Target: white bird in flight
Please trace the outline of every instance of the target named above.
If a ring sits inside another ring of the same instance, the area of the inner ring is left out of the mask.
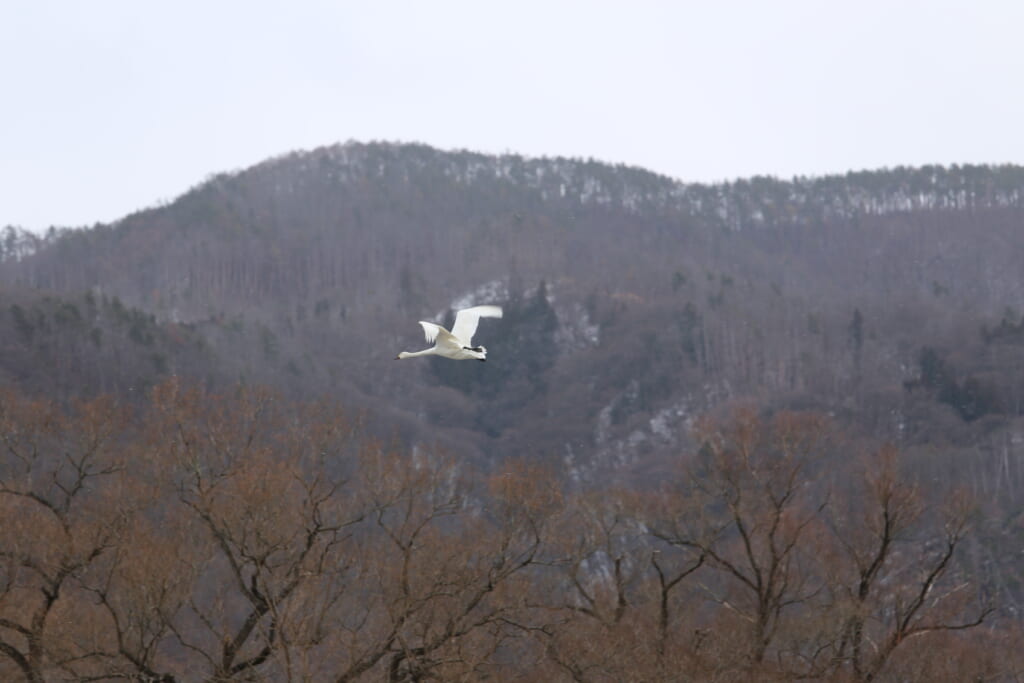
[[[482,361],[486,361],[486,348],[482,346],[472,346],[471,341],[478,327],[479,317],[502,318],[502,308],[498,306],[484,305],[460,310],[456,315],[454,324],[450,332],[442,326],[431,322],[422,321],[418,322],[423,328],[427,343],[434,342],[433,347],[417,352],[400,352],[395,360],[430,355],[436,355],[455,360],[476,359]]]

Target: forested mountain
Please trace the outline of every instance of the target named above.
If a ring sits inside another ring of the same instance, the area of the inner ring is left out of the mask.
[[[441,151],[419,145],[350,143],[282,156],[241,171],[213,176],[172,202],[127,216],[116,223],[33,235],[8,226],[0,243],[0,380],[20,391],[67,404],[105,392],[142,406],[154,387],[171,377],[221,391],[240,384],[270,386],[291,401],[330,397],[360,416],[369,432],[410,449],[449,452],[484,472],[499,472],[509,460],[523,459],[558,472],[574,492],[614,483],[648,489],[676,470],[679,453],[701,449],[692,436],[702,417],[745,404],[770,415],[794,410],[829,416],[843,435],[823,458],[838,462],[890,443],[903,453],[903,467],[923,481],[960,483],[985,504],[979,534],[971,544],[971,568],[1011,612],[1024,601],[1014,555],[1024,537],[1024,238],[1024,167],[990,166],[900,168],[819,178],[757,178],[713,185],[687,184],[639,169],[587,161]],[[450,323],[453,309],[483,302],[503,305],[504,319],[482,319],[476,340],[489,348],[487,364],[392,360],[398,351],[422,348],[420,318]],[[922,499],[938,499],[950,490],[937,484],[922,489]]]
[[[805,405],[841,413],[878,436],[913,443],[938,439],[973,443],[977,419],[996,416],[1009,430],[1022,409],[1021,303],[1024,299],[1020,229],[1024,206],[1024,169],[1017,167],[905,168],[790,181],[762,178],[717,185],[688,185],[638,169],[570,159],[537,159],[439,151],[425,146],[352,143],[278,157],[241,172],[215,176],[168,204],[88,229],[54,231],[42,238],[7,228],[0,277],[14,298],[50,297],[78,308],[77,327],[63,325],[46,303],[6,305],[6,345],[45,358],[35,339],[48,333],[83,378],[76,386],[44,361],[45,372],[26,373],[22,355],[5,354],[9,372],[59,396],[146,387],[171,372],[217,381],[242,379],[284,387],[294,395],[353,397],[394,418],[409,438],[437,438],[442,433],[476,454],[536,453],[541,458],[568,458],[585,469],[601,464],[649,467],[687,419],[724,401],[745,398],[776,405]],[[502,322],[484,321],[479,337],[493,349],[491,363],[473,373],[436,364],[390,363],[396,351],[419,346],[416,319],[440,319],[452,306],[494,301],[510,313]],[[144,359],[118,375],[89,334],[117,336],[115,305],[153,326],[155,332],[116,357]],[[204,346],[205,361],[181,358],[155,339],[188,333]]]

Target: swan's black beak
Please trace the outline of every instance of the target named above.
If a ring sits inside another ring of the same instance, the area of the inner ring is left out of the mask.
[[[396,356],[394,360],[400,360],[400,357],[398,356]]]
[[[482,362],[486,362],[486,358],[479,358],[481,359],[477,359],[480,360]]]

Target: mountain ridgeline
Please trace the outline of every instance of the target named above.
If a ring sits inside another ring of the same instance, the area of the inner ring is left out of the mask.
[[[969,166],[906,168],[786,181],[765,177],[711,185],[688,184],[635,168],[586,161],[440,151],[421,145],[348,143],[275,158],[243,171],[213,176],[172,202],[127,216],[114,224],[33,235],[9,226],[2,238],[1,376],[32,391],[65,400],[101,392],[140,393],[173,373],[217,386],[239,381],[272,385],[296,397],[332,395],[364,411],[375,426],[412,442],[429,440],[489,462],[515,453],[563,463],[581,480],[612,470],[643,478],[664,465],[696,415],[735,400],[830,411],[865,433],[909,447],[938,442],[996,452],[1024,436],[1024,336],[1020,232],[1024,215],[1024,167]],[[419,348],[418,319],[450,320],[453,308],[474,303],[501,303],[506,318],[482,323],[478,339],[490,349],[489,363],[465,367],[441,362],[391,363],[397,350]],[[979,485],[1005,488],[1012,468],[997,477],[976,460]]]

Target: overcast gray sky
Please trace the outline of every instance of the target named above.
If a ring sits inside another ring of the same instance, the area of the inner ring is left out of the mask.
[[[75,2],[0,0],[0,223],[35,229],[106,222],[180,194],[213,173],[246,167],[274,155],[353,139],[423,142],[440,148],[586,157],[641,166],[688,181],[713,181],[755,175],[816,175],[903,164],[1024,163],[1024,2],[859,0],[847,2],[778,0],[565,2],[555,0],[391,2],[241,2],[101,0]]]

